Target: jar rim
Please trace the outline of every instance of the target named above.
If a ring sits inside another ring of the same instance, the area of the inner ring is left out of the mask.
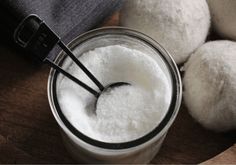
[[[62,129],[66,129],[70,132],[76,137],[84,142],[93,146],[105,149],[110,149],[115,150],[126,149],[138,146],[147,142],[153,139],[158,136],[162,136],[168,129],[172,124],[178,113],[182,98],[182,85],[180,75],[177,67],[174,61],[168,52],[156,41],[144,34],[140,32],[131,29],[120,27],[106,27],[92,30],[82,34],[77,37],[68,44],[68,47],[72,49],[80,44],[89,40],[93,38],[110,34],[125,35],[142,41],[149,46],[155,50],[162,58],[169,70],[171,75],[172,84],[172,96],[169,108],[161,122],[151,131],[144,135],[136,139],[130,141],[124,142],[119,142],[113,143],[109,142],[105,142],[90,138],[90,137],[84,134],[74,127],[68,120],[63,113],[60,107],[57,99],[56,88],[56,84],[58,72],[53,69],[50,70],[48,81],[48,98],[51,109],[55,119]],[[62,64],[65,58],[65,54],[61,51],[55,60],[56,64]]]

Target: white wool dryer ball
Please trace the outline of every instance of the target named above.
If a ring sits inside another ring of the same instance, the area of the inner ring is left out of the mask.
[[[217,131],[226,131],[231,130],[236,128],[236,42],[228,41],[213,41],[205,44],[198,49],[192,55],[184,66],[185,74],[183,79],[184,91],[184,95],[183,93],[185,103],[191,115],[201,124],[205,127]]]
[[[187,60],[188,56],[197,48],[204,43],[207,36],[210,24],[210,15],[208,7],[206,0],[126,0],[124,5],[120,13],[120,21],[121,25],[126,27],[135,29],[144,33],[148,35],[157,41],[167,49],[174,59],[177,64],[179,64]]]
[[[208,2],[210,10],[212,17],[213,27],[221,36],[236,40],[236,0],[208,0]]]

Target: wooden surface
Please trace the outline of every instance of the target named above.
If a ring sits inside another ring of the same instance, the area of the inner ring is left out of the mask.
[[[225,151],[216,156],[215,157],[204,162],[202,164],[206,165],[211,164],[236,164],[236,143],[235,145],[231,147]]]
[[[65,149],[63,145],[58,126],[52,115],[47,98],[47,80],[49,72],[49,67],[45,66],[40,67],[36,67],[22,57],[18,52],[11,50],[2,43],[0,45],[0,163],[75,163]],[[232,146],[236,141],[236,132],[220,133],[215,133],[204,129],[190,117],[183,103],[179,115],[170,130],[158,155],[153,159],[152,163],[198,163],[203,162],[207,164],[212,163],[236,163],[236,146]],[[106,21],[105,25],[117,25],[118,15],[116,14],[111,19]],[[210,159],[214,157],[216,159]]]

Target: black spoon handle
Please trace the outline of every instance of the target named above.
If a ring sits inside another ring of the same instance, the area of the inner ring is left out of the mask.
[[[47,55],[57,43],[67,55],[73,60],[90,79],[96,84],[98,88],[102,91],[104,90],[104,87],[90,71],[79,61],[68,47],[63,43],[58,35],[43,21],[36,15],[30,15],[20,23],[20,24],[16,29],[14,35],[15,42],[22,47],[29,51],[34,53],[40,60],[47,63],[52,67],[69,78],[73,81],[85,88],[87,90],[96,95],[97,95],[98,92],[94,93],[96,92],[90,87],[74,77],[55,64],[55,63],[47,58]]]
[[[76,58],[70,49],[60,40],[59,40],[58,44],[67,55],[82,69],[80,70],[84,70],[83,71],[97,86],[100,90],[101,91],[105,90],[104,89],[104,87],[91,72],[77,59],[79,58]]]
[[[96,97],[100,96],[99,95],[99,93],[84,83],[73,76],[67,72],[62,69],[62,68],[57,65],[52,61],[50,59],[46,59],[45,62],[51,66],[53,68],[68,78],[79,85],[92,94]]]

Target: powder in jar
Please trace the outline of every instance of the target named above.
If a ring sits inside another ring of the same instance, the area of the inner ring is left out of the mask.
[[[84,53],[78,58],[98,79],[104,86],[116,82],[127,82],[131,84],[113,88],[109,91],[102,94],[98,100],[96,110],[95,107],[96,98],[91,94],[81,87],[65,77],[60,75],[57,82],[57,91],[58,101],[62,111],[64,114],[74,127],[84,134],[94,139],[105,142],[125,142],[136,139],[143,136],[154,129],[158,125],[165,115],[169,107],[171,99],[171,84],[163,70],[153,58],[143,52],[120,45],[114,45],[110,46],[102,47]],[[66,59],[63,65],[63,68],[76,77],[98,91],[98,89],[94,84],[78,67],[78,66],[68,59]],[[74,52],[76,56],[80,56],[76,48]]]

